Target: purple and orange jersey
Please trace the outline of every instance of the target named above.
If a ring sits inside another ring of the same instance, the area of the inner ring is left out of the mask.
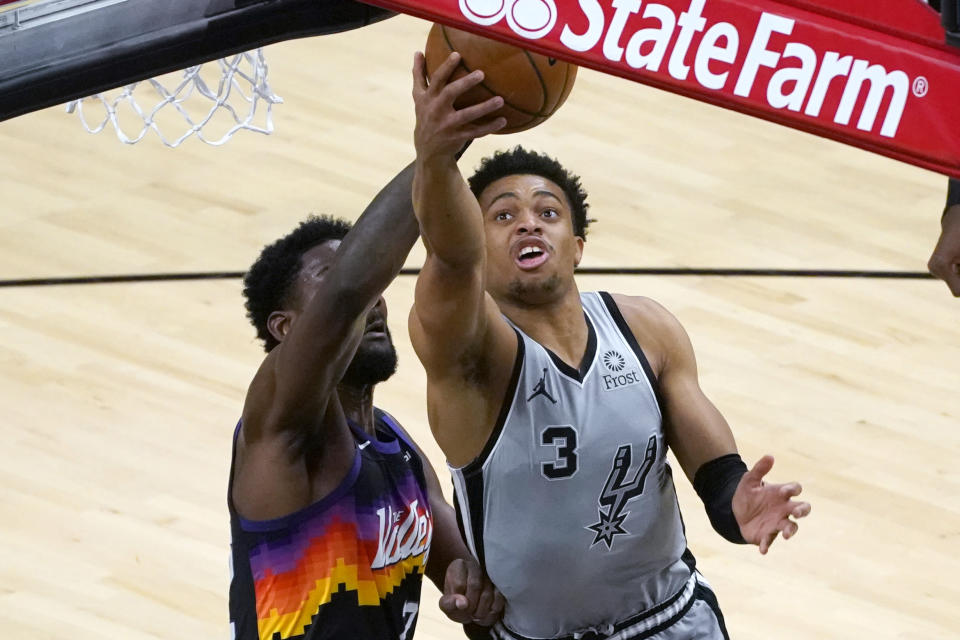
[[[230,611],[234,637],[244,640],[406,639],[412,636],[418,610],[421,584],[434,528],[420,459],[405,435],[386,413],[376,410],[377,437],[369,440],[361,430],[353,429],[358,442],[352,468],[345,479],[330,495],[298,512],[270,521],[250,521],[239,516],[230,501],[233,573],[230,594]]]

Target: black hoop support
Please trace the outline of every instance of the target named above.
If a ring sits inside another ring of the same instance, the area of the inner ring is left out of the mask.
[[[0,28],[0,121],[19,115],[279,41],[340,32],[361,27],[396,15],[392,11],[347,0],[137,0],[124,0],[60,20],[39,20]]]

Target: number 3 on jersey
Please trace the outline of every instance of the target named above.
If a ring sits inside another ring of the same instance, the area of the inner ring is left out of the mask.
[[[569,425],[561,426],[547,426],[540,434],[540,445],[546,447],[554,447],[554,460],[541,463],[541,474],[549,480],[555,480],[569,478],[576,473],[578,464],[577,451],[577,431]]]

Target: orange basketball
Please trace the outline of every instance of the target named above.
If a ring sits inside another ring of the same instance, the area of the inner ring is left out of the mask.
[[[511,133],[531,128],[545,121],[563,104],[573,87],[578,67],[569,63],[530,52],[514,46],[435,23],[430,31],[425,48],[425,54],[428,78],[454,50],[461,54],[460,64],[453,74],[451,81],[478,69],[484,70],[484,81],[460,97],[454,107],[461,108],[482,102],[498,94],[504,99],[504,106],[492,114],[491,118],[505,117],[508,125],[496,133]]]

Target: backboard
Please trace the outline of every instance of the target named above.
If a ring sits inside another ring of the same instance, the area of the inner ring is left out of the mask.
[[[390,11],[356,2],[335,0],[0,0],[0,121],[35,110],[283,40],[342,31],[358,27],[395,15]]]

